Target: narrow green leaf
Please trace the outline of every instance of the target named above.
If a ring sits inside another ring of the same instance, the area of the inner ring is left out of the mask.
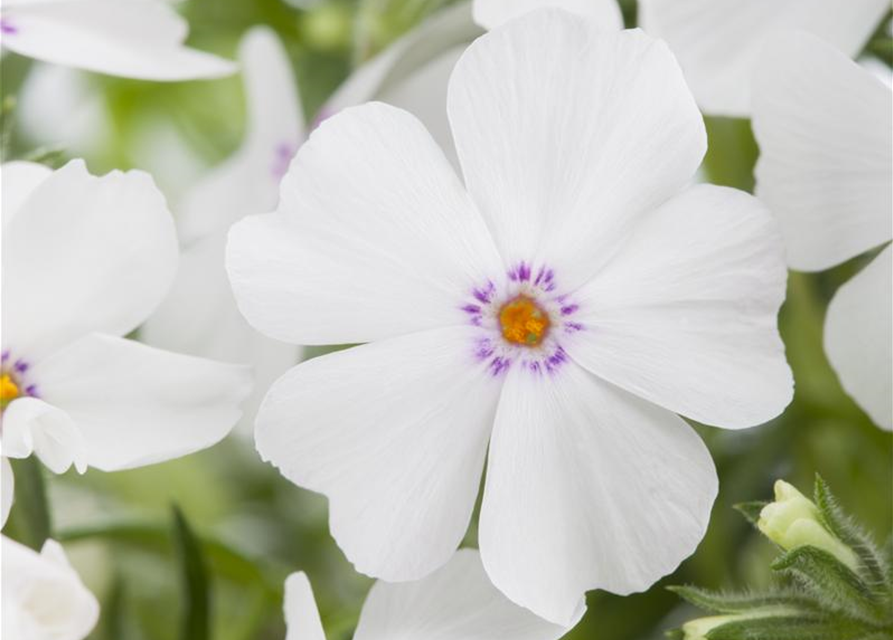
[[[756,526],[762,510],[769,502],[764,501],[750,501],[733,505],[733,508],[743,515],[752,525]]]
[[[122,576],[120,574],[115,576],[109,596],[102,609],[102,621],[103,637],[109,640],[122,640],[125,636],[125,622],[126,616],[125,611],[126,585]]]
[[[40,550],[46,540],[52,536],[52,527],[44,477],[44,467],[34,455],[18,460],[11,460],[15,479],[15,501],[13,509],[15,520],[15,529],[21,542],[36,550]]]
[[[174,523],[172,536],[180,568],[183,596],[183,607],[181,627],[181,640],[210,640],[210,584],[202,547],[179,508],[174,505],[173,510]]]
[[[706,634],[707,640],[855,640],[865,633],[865,629],[850,622],[839,623],[827,618],[815,617],[807,618],[796,616],[785,617],[779,616],[733,621],[715,628]]]
[[[765,594],[749,593],[724,593],[691,586],[671,586],[666,588],[688,602],[708,612],[729,614],[746,612],[763,607],[780,605],[794,607],[807,611],[813,611],[817,609],[815,602],[809,599],[805,595],[792,591],[779,591]]]
[[[868,582],[876,589],[884,585],[886,581],[883,557],[871,537],[862,530],[842,509],[827,484],[820,475],[816,474],[814,500],[819,509],[821,519],[827,528],[857,554],[867,575]]]
[[[877,601],[871,589],[850,569],[829,553],[811,546],[803,546],[786,553],[774,561],[772,565],[773,570],[789,574],[818,600],[824,611],[836,611],[855,619],[875,623],[883,621],[886,616],[885,605]]]

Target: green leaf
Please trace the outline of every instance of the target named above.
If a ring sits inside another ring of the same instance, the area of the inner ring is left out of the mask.
[[[676,628],[665,631],[664,636],[670,640],[684,640],[685,635],[681,628]]]
[[[859,558],[867,575],[869,584],[875,589],[883,588],[887,581],[884,559],[871,537],[862,530],[842,509],[827,484],[820,475],[816,474],[814,500],[819,509],[820,515],[824,525],[838,538],[853,550]]]
[[[11,460],[15,479],[15,501],[13,509],[15,520],[15,530],[20,541],[35,550],[40,550],[46,540],[52,536],[52,527],[44,478],[44,467],[34,455],[18,460]]]
[[[746,612],[757,608],[781,605],[795,607],[808,611],[817,609],[815,603],[802,594],[792,591],[779,591],[765,594],[749,593],[724,593],[691,586],[671,586],[666,588],[675,593],[688,602],[708,612],[729,614]]]
[[[733,505],[733,508],[743,515],[752,525],[756,526],[762,510],[769,502],[764,501],[750,501]]]
[[[874,623],[882,622],[886,616],[885,606],[876,600],[872,590],[850,569],[824,550],[809,546],[795,548],[775,560],[771,566],[773,570],[789,574],[818,600],[824,611],[837,611],[851,618]]]
[[[827,618],[817,617],[783,616],[771,616],[763,618],[757,618],[730,622],[715,628],[706,634],[707,640],[856,640],[866,633],[865,627],[848,622],[838,623]]]
[[[174,505],[173,510],[174,523],[172,536],[180,567],[184,609],[182,615],[181,640],[210,640],[210,584],[202,547],[179,508]]]
[[[125,637],[125,618],[126,620],[125,607],[126,584],[120,574],[115,576],[107,601],[103,604],[102,613],[102,622],[103,636],[109,640],[120,640]]]

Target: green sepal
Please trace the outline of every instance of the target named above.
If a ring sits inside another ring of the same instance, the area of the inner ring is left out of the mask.
[[[732,621],[710,630],[706,635],[707,640],[857,640],[872,632],[861,625],[850,623],[841,624],[819,616],[810,617],[794,616],[768,616],[766,617]]]
[[[814,500],[819,510],[821,520],[828,530],[856,553],[867,575],[868,581],[875,589],[882,588],[887,581],[884,559],[871,537],[864,532],[842,509],[827,484],[820,475],[816,474]]]
[[[817,599],[819,605],[826,611],[837,611],[848,617],[873,623],[883,621],[886,616],[885,607],[876,600],[871,590],[857,574],[826,551],[810,546],[803,546],[792,550],[777,558],[771,565],[773,570],[789,574],[805,589]]]
[[[733,505],[733,508],[743,515],[752,525],[756,526],[761,512],[768,502],[764,501],[750,501]]]
[[[173,525],[172,536],[180,570],[183,598],[183,609],[181,621],[181,640],[208,640],[210,636],[210,583],[208,577],[207,565],[201,545],[178,506],[173,506]]]
[[[785,606],[796,607],[807,612],[812,612],[817,610],[813,602],[797,592],[789,591],[777,591],[765,594],[749,593],[724,593],[691,586],[671,586],[667,589],[697,607],[710,613],[729,614],[749,612],[755,609],[772,606]]]

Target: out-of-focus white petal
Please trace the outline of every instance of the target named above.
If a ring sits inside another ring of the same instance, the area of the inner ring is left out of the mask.
[[[330,529],[335,540],[360,572],[393,581],[418,579],[447,562],[467,530],[478,489],[500,383],[474,355],[477,330],[471,327],[451,327],[381,341],[320,357],[300,364],[274,384],[259,411],[255,436],[258,452],[296,484],[328,496],[330,503]]]
[[[32,397],[22,397],[11,402],[3,412],[3,455],[12,458],[25,458],[35,453],[43,463],[55,473],[63,473],[73,464],[83,473],[86,469],[86,452],[84,438],[78,426],[65,411],[40,399]]]
[[[272,383],[286,371],[300,361],[302,348],[267,338],[252,328],[238,311],[224,268],[225,233],[218,233],[212,236],[192,243],[181,255],[177,279],[168,296],[145,325],[140,328],[140,339],[147,344],[178,353],[185,353],[231,363],[252,365],[254,376],[254,389],[251,396],[243,405],[243,417],[239,424],[239,431],[249,433],[253,431],[254,417],[264,395]]]
[[[52,540],[47,540],[40,554],[2,535],[0,539],[0,552],[3,560],[2,583],[2,636],[11,640],[83,640],[96,625],[99,615],[99,605],[94,595],[85,587],[80,578],[68,562],[61,545]]]
[[[586,326],[564,346],[573,359],[595,374],[647,400],[701,422],[727,428],[743,428],[762,423],[780,414],[792,398],[793,382],[777,327],[777,313],[784,299],[787,273],[782,242],[774,218],[757,199],[738,190],[697,184],[642,218],[635,232],[601,273],[574,295],[580,306],[580,322]]]
[[[188,25],[170,6],[155,0],[89,0],[5,3],[3,14],[3,46],[17,53],[47,62],[111,75],[148,80],[174,81],[201,78],[215,78],[231,74],[237,69],[233,63],[213,55],[182,46],[188,31]]]
[[[227,268],[240,310],[255,328],[276,339],[299,344],[338,344],[363,342],[451,324],[466,324],[459,304],[476,288],[503,274],[503,267],[486,227],[449,164],[417,119],[408,113],[378,102],[343,111],[320,125],[299,152],[282,184],[282,199],[277,213],[251,217],[234,225],[229,234]]]
[[[161,301],[175,276],[178,250],[174,226],[163,197],[147,174],[135,171],[96,177],[89,175],[82,161],[73,161],[41,182],[12,221],[5,226],[3,237],[3,345],[18,357],[32,362],[94,330],[123,336],[140,324]]]
[[[239,406],[251,390],[250,368],[163,351],[130,340],[94,334],[83,338],[39,363],[33,370],[34,378],[40,381],[40,393],[47,401],[64,408],[84,437],[88,464],[106,471],[137,467],[178,457],[209,447],[224,437],[241,416]]]
[[[241,148],[228,160],[205,176],[188,192],[178,206],[177,222],[181,241],[185,246],[197,239],[228,228],[233,222],[246,215],[272,211],[278,202],[279,184],[305,135],[303,114],[293,73],[285,50],[273,31],[265,27],[255,27],[244,36],[240,44],[239,59],[242,65],[248,116],[246,136]]]
[[[302,572],[297,572],[289,575],[285,582],[284,613],[287,630],[285,640],[326,640],[312,588],[306,575]]]
[[[446,565],[427,577],[414,582],[396,583],[377,582],[371,590],[363,607],[354,640],[557,640],[570,629],[549,623],[527,610],[512,603],[491,583],[482,566],[479,553],[475,550],[463,549],[458,551]]]
[[[608,32],[561,10],[536,10],[474,41],[457,64],[449,86],[448,111],[467,187],[489,225],[503,257],[512,265],[522,260],[548,264],[561,274],[563,286],[573,289],[586,281],[613,253],[640,215],[662,202],[690,181],[706,150],[705,126],[672,55],[664,44],[638,31]]]
[[[14,500],[15,488],[13,471],[10,463],[8,459],[5,455],[0,455],[0,483],[2,483],[2,487],[0,487],[0,514],[0,529],[4,526],[8,518]]]
[[[788,264],[795,269],[811,271],[829,268],[893,238],[893,118],[893,91],[837,50],[813,36],[800,32],[780,35],[768,43],[755,77],[753,127],[761,152],[756,169],[757,193],[779,220],[786,242]]]
[[[893,318],[893,248],[888,245],[870,264],[848,282],[841,286],[829,305],[826,318],[824,340],[826,353],[845,390],[878,426],[888,431],[893,430],[893,406],[891,402],[891,389],[893,385],[893,340],[891,334]]]
[[[558,8],[592,20],[603,28],[615,30],[622,29],[624,25],[622,15],[617,0],[473,0],[473,14],[475,22],[487,29],[493,29],[512,19],[539,8]]]
[[[889,8],[889,0],[639,0],[639,23],[648,33],[666,40],[678,58],[698,102],[705,112],[717,115],[746,117],[750,114],[752,81],[760,75],[754,71],[756,63],[767,36],[799,28],[815,34],[852,56],[857,54]],[[785,63],[784,59],[776,59],[774,63]]]
[[[103,152],[112,141],[113,120],[105,101],[100,85],[86,72],[53,64],[33,63],[17,95],[16,122],[25,138],[33,144],[63,149],[68,156],[91,157]]]
[[[479,535],[483,563],[494,584],[513,601],[554,622],[566,625],[574,620],[586,590],[598,587],[621,595],[644,590],[694,552],[706,530],[717,489],[717,476],[709,453],[697,434],[677,416],[597,379],[573,363],[567,363],[555,373],[543,375],[519,368],[510,369],[501,397],[491,442]]]
[[[0,180],[2,180],[2,187],[0,191],[2,215],[2,223],[5,231],[5,227],[13,218],[37,187],[52,174],[52,170],[43,165],[31,162],[21,161],[14,161],[3,164],[0,168]]]

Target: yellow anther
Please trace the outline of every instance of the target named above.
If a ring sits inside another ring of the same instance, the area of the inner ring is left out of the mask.
[[[540,344],[548,331],[550,324],[549,316],[530,298],[522,295],[507,302],[500,310],[499,317],[503,338],[512,343],[527,346],[536,346]]]
[[[0,376],[0,404],[4,407],[12,401],[19,397],[20,393],[19,387],[9,374],[5,373]]]

